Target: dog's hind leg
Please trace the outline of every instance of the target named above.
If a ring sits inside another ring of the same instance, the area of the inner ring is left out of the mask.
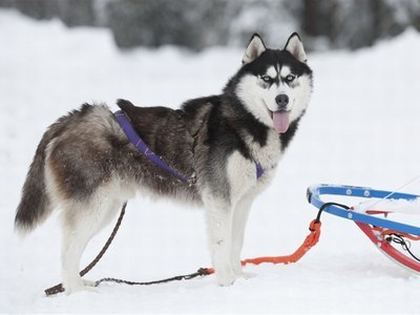
[[[67,294],[84,289],[86,289],[94,284],[81,278],[79,274],[81,256],[89,241],[98,231],[109,223],[113,217],[115,217],[122,203],[119,201],[106,198],[101,199],[95,198],[95,202],[75,202],[69,203],[64,208],[62,214],[63,233],[62,234],[62,271],[63,285]]]

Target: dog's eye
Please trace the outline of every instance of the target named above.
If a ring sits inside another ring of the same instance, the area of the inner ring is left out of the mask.
[[[291,74],[290,74],[286,76],[285,81],[288,83],[292,82],[295,78],[297,76],[295,76]]]
[[[264,76],[261,76],[261,78],[264,82],[268,83],[272,83],[273,81],[273,80],[270,76],[266,75],[262,75]]]

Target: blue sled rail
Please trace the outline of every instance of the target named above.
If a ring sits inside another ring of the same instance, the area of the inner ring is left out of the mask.
[[[307,194],[308,202],[319,209],[327,202],[321,199],[321,196],[328,195],[332,195],[350,197],[384,199],[403,200],[412,201],[420,198],[418,195],[396,192],[372,189],[372,188],[342,185],[322,184],[312,186],[307,189]],[[394,221],[389,219],[354,211],[351,209],[347,210],[337,206],[332,205],[325,208],[323,211],[353,221],[402,232],[414,235],[420,236],[420,227],[415,226]]]

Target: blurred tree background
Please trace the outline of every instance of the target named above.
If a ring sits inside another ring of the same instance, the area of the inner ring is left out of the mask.
[[[275,46],[283,42],[291,32],[298,31],[305,40],[305,46],[312,50],[343,48],[355,49],[371,45],[378,40],[401,34],[408,26],[420,30],[420,0],[241,0],[62,0],[0,0],[0,7],[13,8],[31,17],[39,20],[57,18],[70,27],[85,26],[110,28],[118,48],[125,49],[141,46],[157,47],[163,45],[177,45],[198,51],[211,46],[244,46],[254,32],[261,33],[268,43]]]

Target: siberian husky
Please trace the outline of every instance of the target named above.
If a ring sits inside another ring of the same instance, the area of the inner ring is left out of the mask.
[[[79,277],[80,258],[89,240],[115,217],[124,202],[136,193],[170,197],[205,206],[210,253],[218,284],[224,287],[233,284],[236,279],[244,275],[241,269],[240,257],[246,223],[253,199],[271,182],[281,157],[294,135],[308,104],[312,90],[312,71],[308,65],[303,45],[297,33],[292,33],[283,50],[267,48],[258,33],[253,35],[247,47],[239,70],[227,83],[221,94],[187,101],[177,110],[161,107],[140,108],[120,99],[118,103],[130,119],[132,125],[146,144],[169,165],[192,180],[183,181],[153,163],[130,142],[111,111],[104,105],[84,105],[80,108],[60,118],[47,129],[39,144],[22,190],[22,198],[16,212],[15,227],[24,233],[36,228],[54,209],[61,209],[62,229],[62,277],[64,289],[69,293],[88,287],[91,283]]]

